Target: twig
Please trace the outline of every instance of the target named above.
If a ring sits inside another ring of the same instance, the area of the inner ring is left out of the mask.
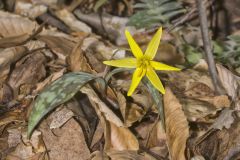
[[[202,36],[205,53],[205,58],[208,64],[208,67],[209,71],[215,90],[217,94],[223,94],[223,90],[220,84],[221,84],[218,77],[216,69],[215,63],[212,52],[212,48],[208,33],[208,23],[207,19],[206,8],[205,8],[203,0],[196,0],[197,4],[198,12],[199,13],[200,25]]]

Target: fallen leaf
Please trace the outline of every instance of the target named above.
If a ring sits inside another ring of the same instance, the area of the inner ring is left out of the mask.
[[[18,144],[14,151],[9,154],[6,159],[9,160],[16,158],[21,159],[25,159],[30,160],[34,157],[41,157],[41,154],[45,154],[44,153],[46,150],[42,137],[42,133],[38,131],[34,131],[32,136],[30,140],[28,139],[27,138],[27,134],[28,133],[24,132],[21,134],[21,143]]]
[[[115,113],[114,115],[114,112],[102,101],[94,90],[88,87],[82,87],[81,90],[81,92],[87,95],[90,100],[91,101],[95,103],[96,105],[97,103],[97,110],[103,114],[105,118],[109,121],[113,123],[117,126],[120,127],[124,126],[123,122],[120,119]]]
[[[219,64],[217,64],[217,69],[220,81],[221,81],[222,85],[225,89],[227,93],[232,99],[235,103],[235,109],[240,110],[240,106],[239,89],[239,82],[238,82],[240,79],[239,77],[235,75],[230,71],[221,65]]]
[[[179,101],[168,87],[166,89],[166,93],[163,98],[164,100],[165,117],[166,127],[166,131],[167,143],[169,148],[170,156],[172,160],[186,160],[185,155],[186,143],[189,136],[189,129],[187,120],[182,109],[182,106]]]
[[[117,151],[130,150],[138,150],[139,148],[138,140],[137,139],[133,133],[126,127],[119,127],[110,121],[106,120],[105,122],[106,126],[105,131],[105,148],[104,146],[105,151],[109,151],[113,150]],[[126,140],[127,138],[127,142]]]
[[[12,14],[8,12],[1,11],[0,14],[0,36],[5,37],[3,38],[10,37],[18,36],[26,34],[31,35],[36,28],[38,27],[37,23],[36,23],[32,21],[27,18],[22,17],[18,15]]]
[[[5,49],[0,52],[0,66],[1,70],[2,68],[10,65],[16,62],[21,58],[28,54],[28,49],[26,47],[20,46],[16,46],[18,47],[13,47]]]
[[[63,160],[72,159],[70,160],[88,159],[90,156],[90,152],[87,145],[86,141],[84,138],[84,134],[79,124],[72,118],[65,124],[60,128],[55,129],[52,131],[50,130],[46,120],[43,121],[40,126],[40,129],[43,135],[43,139],[45,143],[47,149],[48,149],[52,150],[48,153],[51,160]],[[51,117],[50,115],[48,119],[52,118]]]
[[[96,71],[92,69],[92,68],[88,62],[84,54],[84,52],[81,48],[82,41],[80,41],[72,50],[68,57],[67,56],[67,61],[69,68],[72,72],[76,72],[79,71],[91,73],[96,73]]]
[[[21,90],[19,90],[21,85],[28,84],[33,86],[37,84],[40,80],[46,76],[46,72],[44,64],[46,62],[46,58],[42,53],[38,52],[39,53],[32,54],[22,59],[17,64],[16,62],[15,68],[11,74],[8,81],[14,92],[14,96],[18,95],[18,93],[21,93]]]
[[[59,128],[62,126],[69,120],[74,116],[74,113],[70,110],[64,107],[59,110],[54,112],[51,116],[52,120],[50,124],[50,129],[54,129]]]
[[[46,6],[42,4],[35,4],[27,2],[21,1],[16,1],[15,6],[15,13],[20,15],[30,17],[28,18],[34,19],[44,13],[47,12],[47,6]]]
[[[141,119],[142,119],[146,112],[145,110],[136,104],[132,103],[127,103],[125,97],[121,94],[123,93],[117,92],[117,96],[120,109],[121,112],[123,117],[125,126],[126,126],[130,127],[133,123],[137,121],[141,121]]]
[[[83,32],[87,33],[91,33],[91,31],[92,29],[86,24],[77,19],[73,14],[66,9],[61,9],[63,10],[59,10],[55,12],[57,17],[63,21],[67,26],[69,26],[72,31]]]
[[[232,126],[231,125],[234,121],[233,115],[232,114],[234,110],[226,109],[222,111],[220,115],[216,120],[211,127],[212,128],[222,130],[224,126],[227,130],[228,129]]]

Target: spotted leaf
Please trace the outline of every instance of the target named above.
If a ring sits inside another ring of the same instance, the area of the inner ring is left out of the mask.
[[[49,86],[44,89],[37,98],[33,105],[33,108],[30,115],[28,125],[28,136],[30,136],[34,129],[38,124],[44,116],[57,107],[61,104],[67,101],[73,97],[79,90],[81,87],[90,81],[97,78],[96,76],[95,76],[91,74],[80,72],[76,72],[74,73],[70,73],[66,74],[59,79],[54,82]],[[103,81],[103,79],[98,78],[99,80]],[[103,84],[102,82],[100,83]]]

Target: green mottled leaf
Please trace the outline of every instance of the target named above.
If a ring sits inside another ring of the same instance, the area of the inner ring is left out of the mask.
[[[164,109],[162,101],[162,94],[160,94],[160,93],[151,83],[146,77],[144,77],[142,82],[145,84],[151,94],[152,98],[153,98],[154,102],[157,106],[158,111],[161,118],[162,125],[164,128],[165,130],[165,118]]]
[[[168,24],[170,20],[176,16],[185,12],[186,10],[182,7],[181,3],[175,0],[143,0],[135,5],[133,7],[139,10],[129,19],[128,25],[138,27],[136,28],[141,28],[150,27],[158,25],[163,25]]]
[[[30,136],[34,129],[38,124],[44,116],[57,107],[61,104],[64,103],[69,100],[78,92],[81,87],[90,81],[97,78],[97,77],[91,74],[80,72],[77,72],[73,73],[69,73],[64,75],[60,78],[44,89],[37,98],[33,105],[33,108],[30,115],[28,125],[28,136]],[[103,81],[105,80],[98,78]]]

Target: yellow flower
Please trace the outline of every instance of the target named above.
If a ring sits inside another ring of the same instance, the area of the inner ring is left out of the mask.
[[[106,61],[103,62],[104,64],[117,67],[130,68],[137,68],[134,72],[132,77],[132,81],[131,85],[127,94],[130,97],[140,82],[142,78],[146,75],[154,87],[158,89],[162,94],[165,94],[165,90],[158,76],[154,70],[165,70],[178,71],[181,69],[174,67],[170,66],[153,60],[157,52],[161,37],[162,33],[162,27],[158,29],[158,30],[152,39],[149,43],[144,55],[141,49],[135,41],[128,30],[125,30],[125,35],[127,39],[133,54],[136,58],[126,58],[118,60],[114,60]]]

